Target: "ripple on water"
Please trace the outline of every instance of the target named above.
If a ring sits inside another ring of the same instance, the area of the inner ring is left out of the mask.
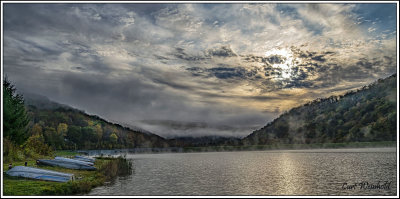
[[[216,195],[396,195],[397,186],[396,182],[396,148],[365,148],[363,149],[338,149],[304,150],[251,151],[241,152],[178,153],[162,154],[141,154],[127,155],[133,160],[134,172],[131,176],[117,179],[115,183],[94,189],[87,195]],[[366,190],[360,189],[342,190],[343,183],[353,184],[364,181],[375,184],[379,182],[392,181],[391,185],[389,190]]]

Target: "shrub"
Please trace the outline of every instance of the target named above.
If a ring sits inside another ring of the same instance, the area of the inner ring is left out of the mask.
[[[132,174],[132,162],[128,160],[124,157],[119,156],[119,157],[114,160],[115,161],[109,161],[103,165],[100,169],[101,173],[105,176],[105,180],[108,181],[115,179],[115,177],[120,176],[124,176]],[[108,158],[104,158],[102,159],[106,159]]]
[[[25,151],[31,151],[39,155],[42,155],[49,156],[53,154],[53,151],[45,142],[43,135],[39,134],[41,135],[36,134],[29,137],[24,146],[25,146]]]
[[[4,162],[21,161],[25,159],[24,153],[21,148],[17,146],[9,140],[6,138],[4,138],[3,143],[3,154]]]

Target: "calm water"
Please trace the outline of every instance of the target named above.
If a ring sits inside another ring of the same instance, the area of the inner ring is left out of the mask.
[[[130,176],[118,179],[113,184],[93,189],[88,195],[396,195],[397,189],[396,168],[396,148],[368,148],[366,149],[335,149],[301,150],[254,151],[238,152],[177,153],[161,154],[138,154],[126,155],[133,161],[134,173]],[[383,189],[362,189],[359,183],[364,182],[375,184],[384,185],[385,181],[391,182],[390,186],[382,186]],[[358,185],[350,189],[355,183]],[[348,183],[344,187],[343,183]]]

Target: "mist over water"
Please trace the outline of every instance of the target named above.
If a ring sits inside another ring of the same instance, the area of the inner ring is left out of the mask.
[[[134,172],[131,176],[117,179],[114,183],[93,189],[88,195],[226,195],[395,195],[397,190],[396,167],[396,148],[361,148],[359,149],[329,149],[295,150],[252,151],[232,152],[184,153],[144,154],[128,154],[127,157],[133,161]],[[381,189],[368,188],[366,184],[373,185],[380,185]],[[355,184],[354,189],[350,186]],[[364,183],[363,187],[360,183]]]

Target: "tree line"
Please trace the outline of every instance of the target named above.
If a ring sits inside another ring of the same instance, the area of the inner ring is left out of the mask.
[[[15,88],[6,77],[3,83],[3,146],[4,144],[3,156],[6,161],[17,160],[22,160],[28,158],[37,158],[41,156],[51,155],[54,150],[64,150],[69,149],[73,150],[80,149],[113,149],[117,148],[154,147],[167,147],[169,143],[163,138],[153,134],[148,134],[132,130],[117,124],[111,123],[95,115],[89,115],[79,110],[63,106],[53,109],[40,108],[33,105],[26,105],[23,96],[17,93]]]

